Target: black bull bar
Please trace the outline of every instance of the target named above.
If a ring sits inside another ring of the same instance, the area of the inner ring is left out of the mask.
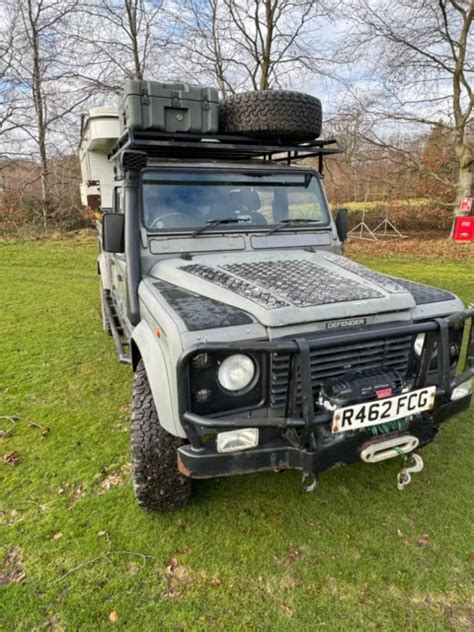
[[[331,456],[326,467],[314,466],[314,453],[305,449],[310,434],[319,426],[332,422],[332,413],[328,411],[315,412],[315,406],[311,376],[311,351],[319,349],[329,349],[348,344],[358,344],[405,335],[425,334],[425,340],[413,385],[414,389],[423,388],[426,384],[434,349],[438,354],[438,374],[436,400],[446,402],[441,419],[450,417],[466,407],[466,400],[461,408],[449,402],[452,391],[458,386],[474,376],[474,307],[453,314],[421,322],[390,324],[371,330],[348,331],[336,334],[326,335],[310,340],[299,338],[270,341],[251,341],[220,343],[201,343],[183,353],[178,364],[178,391],[181,422],[187,434],[190,445],[180,448],[178,460],[180,469],[188,475],[202,477],[265,469],[275,465],[275,453],[284,450],[286,466],[300,468],[307,472],[325,469],[331,466]],[[190,404],[187,371],[190,358],[197,353],[232,352],[288,353],[289,359],[288,384],[284,417],[262,417],[228,416],[224,418],[208,417],[196,414],[188,410]],[[218,454],[204,445],[200,437],[207,432],[219,432],[232,429],[245,428],[250,426],[261,429],[269,428],[286,430],[292,428],[301,432],[299,445],[267,445],[244,452],[229,454]],[[449,327],[464,324],[463,346],[457,365],[457,375],[453,375],[450,358],[449,341]],[[350,452],[356,454],[356,458],[348,457],[344,462],[352,462],[359,459],[357,447],[360,441],[348,437],[345,443]],[[191,464],[200,453],[202,465],[197,472]],[[302,388],[299,399],[297,387]],[[332,460],[337,462],[337,454]]]

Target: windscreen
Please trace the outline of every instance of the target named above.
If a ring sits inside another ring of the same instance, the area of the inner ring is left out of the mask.
[[[270,173],[232,172],[218,173],[206,171],[183,172],[161,171],[149,172],[143,175],[143,217],[145,225],[150,231],[185,230],[194,230],[204,227],[219,230],[234,230],[262,228],[288,222],[288,227],[326,226],[329,222],[329,214],[318,178],[310,172],[292,173]]]

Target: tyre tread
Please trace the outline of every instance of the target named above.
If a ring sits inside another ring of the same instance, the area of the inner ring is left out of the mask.
[[[261,138],[275,137],[284,140],[308,140],[318,138],[321,133],[322,117],[322,109],[320,100],[308,94],[290,91],[269,91],[237,93],[225,99],[220,106],[220,133],[238,134]]]
[[[134,489],[138,504],[145,509],[162,512],[175,510],[186,506],[189,500],[191,491],[191,480],[179,472],[177,465],[177,448],[183,444],[184,440],[172,435],[161,427],[142,359],[140,360],[135,373],[132,400],[131,427],[131,442],[132,470]]]

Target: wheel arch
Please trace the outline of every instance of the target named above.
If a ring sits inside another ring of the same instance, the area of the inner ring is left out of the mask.
[[[135,371],[140,360],[142,360],[150,387],[155,405],[162,427],[171,434],[179,437],[186,438],[186,434],[179,419],[179,413],[177,399],[177,382],[170,373],[162,346],[147,323],[143,320],[134,328],[130,342],[130,347],[133,371]]]
[[[130,342],[130,349],[131,363],[133,371],[135,372],[137,368],[139,362],[142,358],[140,350],[136,341],[132,338]]]

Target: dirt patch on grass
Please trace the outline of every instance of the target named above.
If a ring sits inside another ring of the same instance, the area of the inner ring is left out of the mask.
[[[189,566],[182,564],[175,558],[171,558],[166,567],[166,589],[163,595],[163,599],[175,599],[180,597],[184,592],[190,588],[197,582],[201,582],[205,579],[206,574],[202,572],[195,573]],[[220,585],[220,579],[219,582],[212,585]]]
[[[15,583],[21,583],[26,579],[26,575],[21,564],[21,552],[20,548],[15,546],[8,551],[7,552],[4,558],[2,566],[0,568],[0,585],[5,585]]]
[[[412,603],[440,610],[449,626],[451,628],[458,630],[474,630],[474,598],[463,600],[453,594],[442,595],[444,596],[428,594],[422,597],[412,599]]]

